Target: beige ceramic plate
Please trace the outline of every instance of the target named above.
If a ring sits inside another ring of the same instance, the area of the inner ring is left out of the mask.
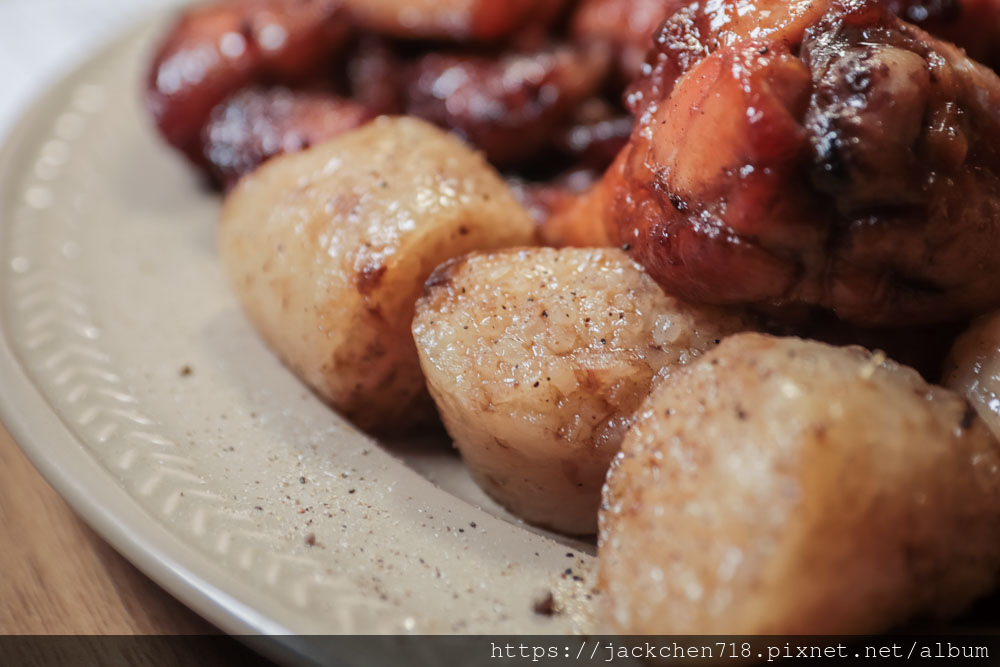
[[[587,630],[592,547],[531,530],[505,514],[479,492],[455,456],[439,443],[387,446],[363,436],[307,392],[259,341],[232,297],[216,260],[214,229],[219,197],[204,190],[190,170],[154,138],[140,106],[141,75],[159,22],[111,46],[42,98],[14,131],[0,159],[0,415],[38,468],[92,526],[154,579],[221,628],[232,633],[561,633]],[[533,613],[533,602],[550,589],[570,613],[546,618]],[[583,581],[563,574],[569,566]]]

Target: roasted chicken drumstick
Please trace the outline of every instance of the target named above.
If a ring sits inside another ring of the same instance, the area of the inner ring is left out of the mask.
[[[628,97],[639,123],[629,143],[598,186],[553,224],[554,237],[571,243],[621,243],[671,293],[693,301],[722,304],[816,305],[858,324],[910,324],[945,321],[980,312],[1000,303],[1000,264],[993,259],[1000,239],[1000,78],[959,49],[896,17],[885,4],[864,0],[789,3],[778,0],[759,0],[751,13],[735,12],[731,3],[693,3],[674,14],[661,28],[651,65]]]

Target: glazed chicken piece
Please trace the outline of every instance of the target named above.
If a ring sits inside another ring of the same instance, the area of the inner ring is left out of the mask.
[[[327,68],[327,61],[345,42],[348,29],[338,0],[223,0],[209,4],[194,6],[183,13],[162,42],[154,58],[147,80],[147,103],[159,130],[168,142],[182,151],[195,163],[204,163],[200,135],[213,107],[249,84],[275,81],[288,84],[309,79]]]
[[[598,187],[554,224],[552,236],[574,243],[608,241],[625,246],[670,293],[697,303],[783,305],[808,304],[830,309],[849,322],[866,325],[902,325],[950,321],[1000,304],[1000,264],[994,260],[1000,238],[1000,79],[958,49],[893,16],[878,2],[790,3],[760,0],[755,12],[735,12],[728,3],[694,3],[674,14],[660,32],[651,73],[630,93],[629,102],[639,117],[637,131]]]
[[[217,181],[227,189],[235,185],[239,178],[266,160],[281,153],[296,152],[358,127],[376,115],[357,102],[322,92],[291,91],[285,88],[263,89],[252,88],[239,93],[215,108],[202,134],[203,158]]]
[[[509,52],[498,58],[485,56],[432,53],[422,57],[415,66],[408,92],[407,113],[450,129],[484,151],[493,164],[503,167],[510,166],[534,154],[547,143],[580,102],[590,96],[603,82],[606,70],[601,53],[564,46],[557,46],[531,53]]]

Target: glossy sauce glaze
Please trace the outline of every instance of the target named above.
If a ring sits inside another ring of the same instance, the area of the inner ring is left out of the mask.
[[[694,301],[738,304],[808,304],[830,309],[846,320],[869,325],[923,323],[956,319],[1000,304],[1000,268],[991,258],[1000,233],[1000,173],[994,143],[1000,127],[1000,78],[958,49],[895,17],[879,2],[820,2],[696,3],[671,16],[657,38],[658,50],[628,99],[640,122],[630,141],[583,208],[565,215],[600,215],[606,225],[600,236],[627,247],[667,290]],[[568,220],[556,226],[595,229],[594,223]]]

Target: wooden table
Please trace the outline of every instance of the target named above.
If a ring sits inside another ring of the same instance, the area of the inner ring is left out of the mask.
[[[218,635],[219,631],[180,603],[135,568],[88,528],[37,472],[0,425],[0,634]],[[190,647],[186,662],[184,640],[172,641],[170,660],[166,660],[161,648],[150,642],[147,665],[175,664],[177,656],[188,664],[203,664],[205,646]],[[227,638],[211,642],[233,656],[245,657],[246,651],[234,640]]]

